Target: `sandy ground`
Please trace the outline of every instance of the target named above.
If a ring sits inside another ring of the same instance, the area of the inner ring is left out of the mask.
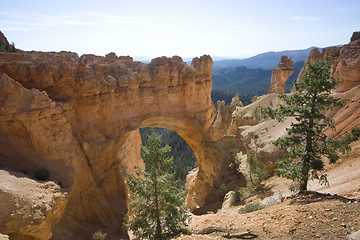
[[[318,184],[318,181],[311,181],[309,184],[309,189],[312,190],[324,193],[336,194],[352,198],[360,199],[360,145],[359,141],[352,145],[352,150],[350,154],[345,154],[336,164],[327,166],[327,171],[329,186],[322,185]]]
[[[239,214],[237,207],[216,213],[199,216],[194,216],[190,227],[198,230],[206,226],[219,226],[234,229],[231,231],[239,233],[249,231],[259,236],[255,239],[347,239],[351,233],[360,230],[360,205],[359,201],[351,200],[338,196],[328,195],[311,192],[305,195],[295,195],[286,199],[284,202],[271,206],[259,211],[245,214]],[[213,233],[208,235],[180,235],[173,239],[181,240],[192,239],[198,240],[203,239],[226,239],[219,233]]]
[[[351,145],[353,150],[350,154],[345,154],[336,164],[327,166],[326,170],[329,182],[329,186],[322,185],[316,180],[309,182],[309,193],[304,195],[295,194],[288,190],[290,181],[278,177],[274,177],[266,181],[262,191],[257,195],[246,200],[244,204],[251,202],[260,202],[270,206],[258,211],[244,214],[240,214],[239,210],[243,205],[220,210],[215,214],[212,213],[199,216],[194,215],[189,227],[198,230],[210,226],[219,226],[227,228],[236,233],[248,231],[257,235],[257,239],[349,239],[350,234],[360,230],[360,143],[359,141]],[[206,235],[187,235],[181,234],[171,239],[181,240],[190,239],[198,240],[203,239],[227,239],[222,236],[222,233],[213,233]]]

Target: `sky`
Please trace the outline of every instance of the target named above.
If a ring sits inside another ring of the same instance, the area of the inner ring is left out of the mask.
[[[0,29],[10,42],[14,42],[16,47],[24,50],[49,51],[72,51],[80,54],[94,54],[103,56],[110,52],[114,52],[119,56],[147,57],[172,56],[177,55],[185,58],[201,56],[207,54],[213,57],[246,58],[263,52],[302,49],[313,46],[324,47],[348,43],[353,31],[360,31],[360,0],[354,0],[201,0],[104,0],[100,1],[64,0],[13,0],[2,1],[0,11]]]

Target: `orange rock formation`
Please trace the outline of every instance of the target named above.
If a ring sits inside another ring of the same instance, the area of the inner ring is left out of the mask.
[[[268,89],[268,94],[275,93],[279,94],[285,92],[285,84],[288,77],[292,75],[294,71],[294,70],[291,69],[294,64],[294,63],[291,58],[289,60],[287,56],[282,56],[280,61],[278,65],[279,68],[274,68],[272,71],[271,81],[269,91]]]
[[[193,212],[202,212],[211,207],[219,207],[211,204],[220,200],[219,186],[225,183],[228,191],[246,184],[245,176],[231,168],[234,150],[238,151],[236,158],[246,163],[246,154],[254,148],[259,159],[265,162],[275,162],[280,153],[269,141],[285,134],[285,128],[290,125],[291,119],[283,123],[278,123],[274,120],[261,120],[259,107],[274,106],[279,102],[276,94],[260,97],[250,105],[244,107],[236,96],[229,107],[219,101],[217,117],[215,121],[215,109],[210,96],[212,85],[212,60],[208,55],[193,59],[190,67],[179,57],[153,59],[149,64],[133,61],[131,57],[117,57],[113,52],[104,57],[92,55],[79,56],[75,53],[65,52],[55,53],[23,52],[19,53],[0,53],[0,232],[18,238],[51,239],[90,239],[92,233],[100,229],[108,234],[107,239],[128,238],[127,233],[121,228],[123,219],[128,210],[127,206],[128,192],[125,184],[126,174],[133,171],[133,165],[143,166],[140,156],[140,138],[138,129],[142,127],[163,127],[176,131],[192,148],[198,161],[198,167],[189,173],[186,185],[188,189],[187,202]],[[335,62],[333,66],[333,75],[345,79],[338,89],[343,90],[359,83],[359,39],[341,48],[329,48],[321,54],[315,50],[309,56],[308,61],[320,60],[331,52],[335,53]],[[335,123],[341,126],[335,136],[341,136],[350,126],[359,126],[359,111],[352,101],[358,101],[359,86],[339,96],[346,98],[346,106],[327,113],[335,118]],[[41,183],[32,180],[35,170],[40,167],[49,169],[51,181]],[[282,65],[280,60],[279,71],[287,71],[291,64]],[[275,93],[281,92],[282,87],[274,87]],[[24,192],[24,186],[30,186]]]
[[[26,228],[4,228],[3,233],[14,232],[25,236],[50,236],[49,229],[53,228],[53,239],[73,239],[75,235],[77,239],[87,239],[99,228],[108,233],[108,238],[127,235],[121,228],[123,218],[127,212],[127,189],[124,182],[127,173],[132,172],[134,164],[142,166],[139,147],[140,141],[138,129],[144,127],[164,127],[177,132],[192,148],[198,161],[198,167],[188,178],[187,186],[189,190],[187,200],[191,210],[200,209],[208,203],[217,200],[219,193],[217,189],[222,179],[226,179],[229,173],[226,162],[231,158],[228,153],[231,139],[221,138],[212,127],[215,111],[210,95],[212,84],[211,74],[212,60],[208,55],[193,59],[191,66],[187,65],[180,57],[153,59],[150,64],[133,61],[131,57],[117,57],[113,52],[105,57],[84,55],[79,58],[76,53],[64,52],[56,53],[25,52],[21,53],[0,53],[0,87],[1,91],[0,104],[0,160],[2,167],[32,176],[37,168],[44,167],[50,171],[51,179],[61,184],[64,191],[68,191],[65,212],[42,219],[51,223],[49,228],[42,225],[32,225]],[[244,177],[240,176],[231,177],[231,181],[245,185]]]
[[[313,49],[310,53],[308,57],[306,62],[308,62],[313,63],[317,61],[323,61],[327,56],[332,57],[333,62],[331,71],[334,78],[340,78],[340,83],[334,91],[341,92],[348,90],[354,86],[360,84],[360,60],[359,56],[360,52],[360,39],[357,39],[343,46],[339,47],[331,47],[323,49],[321,53],[318,49]],[[300,82],[306,70],[306,63],[305,63],[304,67],[296,80]]]

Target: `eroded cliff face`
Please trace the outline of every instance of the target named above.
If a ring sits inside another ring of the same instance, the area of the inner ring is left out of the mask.
[[[140,157],[140,139],[138,128],[143,127],[164,127],[177,132],[192,148],[198,161],[198,167],[189,173],[186,186],[188,190],[187,201],[192,211],[200,213],[212,208],[216,209],[220,199],[219,188],[224,183],[229,190],[246,185],[245,175],[231,166],[236,151],[236,160],[245,163],[248,152],[256,149],[257,158],[271,166],[281,154],[269,141],[286,134],[285,128],[289,126],[292,118],[282,123],[260,118],[260,107],[275,106],[279,102],[276,93],[256,98],[251,105],[245,106],[235,97],[230,107],[219,101],[217,116],[214,122],[215,110],[210,97],[212,85],[211,73],[212,61],[209,55],[194,59],[189,66],[178,57],[153,59],[149,65],[133,61],[131,57],[117,57],[113,52],[104,57],[92,55],[79,56],[69,52],[54,53],[24,52],[19,53],[0,53],[0,196],[0,206],[10,204],[8,208],[0,207],[1,233],[31,239],[90,239],[92,233],[100,229],[108,234],[107,239],[128,238],[127,233],[121,228],[123,219],[128,210],[127,205],[128,194],[125,182],[127,173],[132,173],[134,165],[144,167]],[[359,87],[341,94],[347,105],[327,114],[334,117],[336,125],[342,126],[336,136],[340,136],[350,126],[359,126],[359,113],[357,106]],[[346,71],[338,71],[343,77],[342,89],[353,85],[358,68],[354,68],[359,61],[355,54],[360,42],[355,41],[337,57],[332,69],[337,69],[342,60],[346,63]],[[49,182],[34,182],[34,172],[39,168],[46,168],[51,173]],[[33,191],[30,195],[20,187],[29,185]],[[347,54],[352,57],[341,58]],[[14,184],[10,191],[11,185],[3,182]]]
[[[285,93],[285,85],[288,78],[288,77],[292,75],[294,71],[292,67],[294,64],[291,57],[290,59],[286,56],[282,56],[278,65],[279,68],[273,68],[272,73],[270,85],[268,92],[268,94],[275,93],[279,94],[281,93]]]
[[[215,110],[210,97],[212,85],[211,73],[213,60],[208,56],[193,59],[191,66],[184,63],[180,57],[154,59],[148,64],[133,61],[131,57],[118,57],[112,53],[104,57],[85,55],[78,57],[76,53],[64,52],[56,53],[24,52],[22,53],[0,53],[0,87],[1,91],[0,104],[1,113],[0,117],[1,167],[13,171],[25,173],[25,177],[32,178],[36,169],[42,166],[50,171],[50,180],[56,181],[62,186],[61,191],[66,193],[61,214],[46,215],[42,222],[52,222],[41,230],[43,234],[34,234],[40,227],[35,225],[30,229],[20,228],[14,229],[7,227],[1,231],[7,234],[13,233],[22,234],[39,239],[46,239],[53,234],[53,239],[89,239],[94,232],[100,229],[108,233],[108,239],[128,236],[121,227],[123,218],[127,212],[128,193],[125,183],[127,173],[132,172],[134,165],[143,166],[140,156],[140,140],[138,131],[139,127],[164,127],[177,132],[192,148],[198,161],[198,168],[192,172],[187,185],[189,190],[187,201],[192,211],[198,210],[209,202],[217,200],[219,181],[229,175],[227,165],[229,159],[228,152],[232,138],[220,138],[212,126],[215,115]],[[245,182],[241,175],[232,178],[232,182],[240,182],[244,186]]]
[[[356,85],[360,84],[360,60],[359,56],[360,52],[360,39],[351,42],[350,43],[340,47],[331,47],[323,49],[321,53],[318,49],[313,49],[310,53],[308,57],[306,62],[315,63],[313,62],[319,61],[323,61],[327,57],[331,57],[333,61],[331,71],[334,78],[340,78],[340,83],[335,90],[337,92],[342,92],[348,90]],[[301,81],[301,79],[304,75],[306,70],[306,63],[305,64],[296,81]]]

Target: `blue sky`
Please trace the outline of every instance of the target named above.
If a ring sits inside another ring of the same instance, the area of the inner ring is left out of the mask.
[[[182,57],[193,57],[208,54],[215,56],[238,58],[249,57],[263,52],[299,49],[303,49],[313,46],[323,47],[348,43],[352,33],[360,30],[360,0],[354,0],[293,0],[246,0],[197,0],[182,0],[178,1],[164,0],[104,0],[100,1],[52,0],[43,1],[31,0],[2,1],[0,11],[0,29],[7,37],[10,42],[14,42],[18,48],[25,50],[50,51],[73,51],[80,54],[91,53],[98,55],[104,55],[110,52],[114,52],[118,55],[143,56],[169,56],[178,55]]]

